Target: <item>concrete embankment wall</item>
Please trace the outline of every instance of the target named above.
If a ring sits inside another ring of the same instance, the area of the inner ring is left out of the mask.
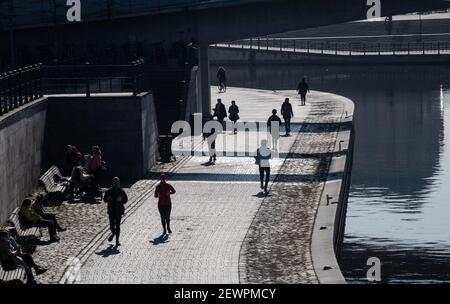
[[[428,64],[435,63],[446,64],[450,63],[450,55],[446,54],[437,55],[380,55],[354,55],[350,56],[346,55],[312,54],[288,51],[270,50],[261,50],[241,48],[215,47],[210,47],[210,60],[211,64],[219,65],[246,64],[291,64],[295,63],[312,65],[317,64],[327,64],[331,65],[338,64],[352,65],[357,64],[419,64]]]
[[[338,131],[327,178],[321,197],[320,204],[317,213],[313,231],[311,250],[314,268],[320,284],[342,284],[346,283],[345,279],[339,267],[338,260],[345,230],[347,203],[350,187],[353,156],[354,138],[353,118],[354,106],[353,101],[342,97],[343,107],[342,113],[339,113],[336,121],[339,125]]]
[[[12,210],[20,204],[23,198],[35,188],[41,172],[41,167],[43,152],[43,143],[45,131],[47,100],[43,98],[32,103],[23,108],[17,109],[1,117],[0,118],[0,223],[5,222]]]
[[[64,154],[67,143],[75,145],[85,154],[89,153],[91,145],[99,145],[107,162],[109,176],[116,175],[124,179],[142,178],[155,163],[158,155],[158,130],[156,113],[151,93],[144,93],[136,97],[123,95],[93,96],[89,98],[73,95],[45,97],[0,117],[0,224],[4,223],[14,208],[37,187],[39,177],[52,165],[56,164],[64,171]]]
[[[152,94],[143,94],[137,97],[127,96],[95,96],[88,98],[67,95],[63,96],[49,97],[45,144],[47,150],[45,162],[47,167],[55,164],[64,169],[64,154],[67,144],[75,145],[83,154],[88,154],[92,146],[98,145],[102,151],[103,158],[107,163],[107,176],[118,176],[124,179],[142,178],[146,172],[156,162],[158,131]]]

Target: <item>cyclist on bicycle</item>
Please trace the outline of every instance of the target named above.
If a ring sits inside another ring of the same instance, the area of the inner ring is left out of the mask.
[[[218,68],[217,77],[219,84],[219,92],[226,92],[226,73],[225,69],[221,66]]]

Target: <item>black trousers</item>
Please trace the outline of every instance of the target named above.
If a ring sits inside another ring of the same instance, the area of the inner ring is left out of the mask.
[[[56,226],[54,222],[50,220],[44,219],[37,221],[34,226],[39,227],[48,228],[48,230],[50,237],[52,237],[56,235]]]
[[[171,206],[158,206],[159,214],[160,212],[161,222],[164,230],[166,230],[166,226],[168,228],[170,228],[170,220],[171,210]]]
[[[56,229],[60,229],[61,228],[57,221],[56,216],[55,214],[45,213],[41,215],[43,219],[51,221],[53,221]]]
[[[261,187],[263,187],[267,192],[267,189],[270,177],[270,167],[264,167],[260,166],[259,168]]]
[[[35,270],[39,268],[38,267],[34,261],[34,260],[31,255],[27,254],[23,254],[19,256],[23,259],[23,260],[28,266],[29,267],[35,269]]]
[[[116,236],[116,240],[118,240],[120,236],[120,227],[122,215],[120,214],[109,214],[110,230],[112,234]]]
[[[291,118],[284,118],[285,122],[285,126],[286,134],[289,134],[291,130]]]
[[[302,104],[303,106],[306,102],[306,95],[308,94],[304,93],[302,93],[300,95]]]

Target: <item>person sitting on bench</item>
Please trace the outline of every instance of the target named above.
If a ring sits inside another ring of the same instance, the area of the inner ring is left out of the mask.
[[[73,168],[70,180],[70,195],[74,195],[75,190],[77,190],[81,196],[84,192],[88,194],[92,193],[96,188],[94,184],[94,176],[88,173],[85,168],[81,166],[78,166]]]
[[[44,219],[31,207],[32,203],[31,199],[25,199],[22,203],[22,205],[19,211],[19,218],[20,224],[24,226],[25,228],[40,227],[48,228],[48,230],[50,237],[50,242],[58,242],[59,238],[57,235],[55,224],[53,221]]]
[[[67,230],[67,229],[61,227],[58,222],[56,218],[56,214],[50,213],[46,213],[43,205],[44,201],[44,195],[42,194],[38,194],[32,206],[36,213],[40,215],[43,219],[53,221],[58,232],[63,232]]]
[[[19,267],[23,267],[27,277],[27,284],[35,284],[37,283],[33,275],[32,268],[34,269],[37,275],[44,274],[47,270],[37,265],[31,255],[23,253],[20,247],[15,240],[11,235],[8,230],[4,229],[0,229],[0,262],[4,270],[9,271],[15,270]]]

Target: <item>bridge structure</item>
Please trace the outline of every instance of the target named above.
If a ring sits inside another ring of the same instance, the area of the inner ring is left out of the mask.
[[[211,109],[208,47],[212,44],[251,38],[301,29],[366,19],[370,8],[379,2],[380,8],[378,17],[448,8],[450,4],[448,0],[382,0],[378,1],[356,0],[175,0],[156,1],[132,0],[125,1],[103,0],[81,1],[81,22],[69,22],[66,17],[69,7],[66,1],[55,1],[34,0],[30,1],[4,0],[0,2],[0,69],[48,61],[62,62],[71,58],[79,57],[91,62],[93,57],[105,60],[123,56],[127,62],[143,57],[150,66],[160,64],[163,60],[167,66],[183,66],[187,60],[190,66],[198,66],[198,97],[202,105],[200,111],[207,116]],[[178,104],[178,98],[174,99],[173,104]]]

